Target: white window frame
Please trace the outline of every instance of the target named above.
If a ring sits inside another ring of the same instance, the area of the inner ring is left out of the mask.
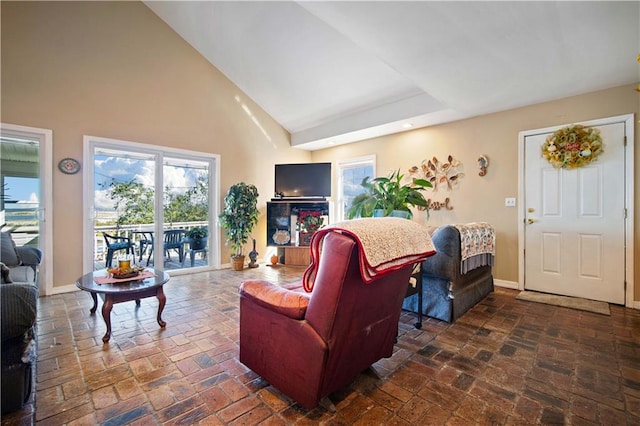
[[[337,196],[334,205],[332,217],[334,217],[336,221],[342,221],[347,219],[344,215],[344,210],[342,207],[344,200],[342,174],[344,169],[370,165],[373,167],[373,174],[372,178],[376,176],[376,154],[340,160],[336,162],[337,175],[336,176],[336,192]]]

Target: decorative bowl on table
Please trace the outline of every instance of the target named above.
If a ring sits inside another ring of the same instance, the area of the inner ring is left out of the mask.
[[[281,245],[289,243],[290,239],[290,233],[286,230],[278,230],[273,234],[272,238],[275,243],[279,245]]]
[[[121,279],[132,278],[138,276],[143,270],[144,272],[144,267],[136,266],[131,267],[122,269],[118,268],[109,269],[108,271],[112,278],[117,279]]]

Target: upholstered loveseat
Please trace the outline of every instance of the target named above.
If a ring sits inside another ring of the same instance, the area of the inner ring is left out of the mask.
[[[429,258],[422,263],[423,304],[422,309],[423,314],[448,322],[453,322],[487,296],[494,289],[492,269],[495,246],[495,236],[493,228],[484,222],[456,225],[445,225],[438,228],[432,233],[432,240],[436,250],[436,255]],[[403,309],[418,312],[418,299],[417,294],[404,300]],[[461,239],[461,229],[463,234]]]
[[[1,237],[0,244],[1,253],[0,267],[2,271],[0,288],[1,354],[1,409],[3,413],[19,410],[30,397],[31,391],[32,377],[36,351],[35,344],[35,327],[37,308],[38,289],[37,282],[37,270],[42,258],[42,252],[36,248],[27,246],[21,247],[16,247],[9,233],[0,232]]]

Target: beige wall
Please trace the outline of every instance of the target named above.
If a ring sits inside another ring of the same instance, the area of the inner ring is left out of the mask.
[[[452,211],[432,211],[428,222],[424,214],[418,215],[416,220],[428,225],[477,221],[486,221],[494,225],[497,233],[497,248],[495,274],[496,279],[518,282],[518,234],[517,209],[503,206],[505,197],[518,197],[518,135],[520,131],[536,129],[632,113],[638,117],[640,110],[640,96],[634,89],[635,85],[630,85],[480,117],[373,139],[314,152],[312,156],[313,161],[333,161],[373,154],[377,155],[377,175],[386,175],[390,170],[399,169],[404,172],[411,166],[420,164],[423,159],[435,157],[442,161],[451,155],[462,163],[465,176],[452,192],[438,189],[430,198],[440,201],[447,197],[451,198]],[[635,148],[635,236],[636,258],[640,257],[640,155],[640,149]],[[490,165],[486,176],[480,178],[476,164],[477,158],[483,154],[489,157]],[[635,263],[635,299],[640,301],[640,262]],[[635,137],[637,141],[640,128],[636,121]]]
[[[1,2],[2,21],[1,46],[2,53],[1,122],[53,130],[53,163],[67,157],[82,159],[84,134],[217,154],[221,155],[221,206],[224,194],[231,184],[242,181],[256,184],[261,195],[259,204],[262,216],[273,191],[273,164],[281,162],[301,162],[310,160],[309,152],[290,148],[289,134],[259,107],[202,57],[142,3],[134,2]],[[82,271],[82,174],[65,175],[53,169],[53,230],[54,244],[53,271],[54,287],[72,284]],[[261,255],[266,255],[264,218],[254,233]],[[243,110],[236,97],[246,104],[265,131],[260,130]],[[222,264],[228,262],[228,250],[223,246]]]

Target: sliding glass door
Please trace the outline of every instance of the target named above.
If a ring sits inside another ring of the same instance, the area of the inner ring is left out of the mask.
[[[146,244],[145,235],[153,235],[155,222],[155,192],[156,154],[118,149],[96,145],[93,151],[94,203],[93,239],[92,243],[93,249],[94,270],[117,265],[117,260],[127,256],[135,256],[140,263],[151,248],[151,238]]]
[[[167,265],[174,266],[176,257],[181,268],[190,268],[209,264],[208,252],[209,232],[209,179],[210,165],[208,161],[203,161],[193,158],[164,156],[163,165],[163,180],[164,246]],[[202,230],[203,236],[196,238],[192,235],[195,229]]]
[[[219,239],[214,225],[217,185],[214,178],[217,165],[217,156],[95,137],[85,137],[86,154],[90,156],[91,169],[86,177],[92,192],[86,191],[91,207],[87,212],[88,230],[85,241],[92,247],[91,258],[85,261],[94,270],[118,266],[116,261],[126,258],[142,266],[177,271],[210,269],[216,267],[215,242]],[[198,245],[191,237],[195,229],[205,233],[204,245]]]

